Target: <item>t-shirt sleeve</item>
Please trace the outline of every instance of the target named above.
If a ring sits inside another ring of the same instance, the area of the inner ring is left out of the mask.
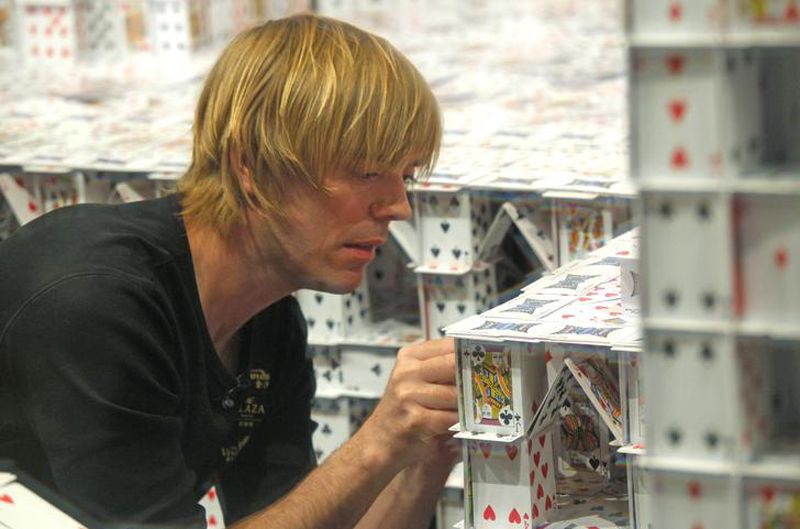
[[[180,527],[205,527],[205,514],[195,501],[195,475],[186,465],[181,451],[183,394],[181,369],[171,352],[175,340],[167,311],[152,285],[143,279],[111,274],[95,274],[71,277],[50,287],[31,300],[14,317],[0,343],[12,372],[19,406],[30,427],[40,439],[59,494],[97,518],[136,524],[145,522]]]
[[[257,438],[250,442],[231,467],[227,469],[221,480],[228,510],[226,521],[235,521],[267,506],[286,494],[317,465],[312,444],[312,433],[316,425],[310,419],[311,405],[316,389],[313,365],[310,359],[306,357],[306,330],[305,321],[295,298],[283,300],[282,314],[278,318],[282,323],[275,343],[264,345],[281,351],[280,360],[273,366],[272,375],[276,382],[273,391],[276,396],[270,404],[267,419]]]

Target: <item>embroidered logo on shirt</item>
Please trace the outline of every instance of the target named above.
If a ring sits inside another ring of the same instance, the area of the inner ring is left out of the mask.
[[[237,410],[235,422],[238,427],[239,441],[222,448],[222,454],[226,462],[230,462],[234,460],[250,439],[249,431],[261,423],[266,413],[266,391],[270,384],[271,374],[262,369],[251,369],[245,378],[250,381],[249,388],[244,391],[244,397],[240,402]]]

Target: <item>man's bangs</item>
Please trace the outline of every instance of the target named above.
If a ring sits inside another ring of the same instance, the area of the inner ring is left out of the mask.
[[[349,120],[339,142],[329,144],[337,151],[331,155],[342,161],[352,170],[366,163],[388,170],[403,170],[408,163],[417,165],[417,176],[428,176],[432,171],[437,159],[442,136],[442,119],[436,99],[421,76],[411,65],[400,58],[397,64],[385,64],[386,70],[370,79],[372,86],[363,85],[356,89],[362,92],[350,100],[357,103],[347,112]]]

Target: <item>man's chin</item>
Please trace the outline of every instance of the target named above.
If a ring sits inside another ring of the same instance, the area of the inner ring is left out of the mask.
[[[321,281],[317,286],[310,288],[313,290],[335,294],[343,295],[353,293],[362,283],[364,275],[362,270],[362,273],[354,274],[352,278],[342,278],[338,280]]]

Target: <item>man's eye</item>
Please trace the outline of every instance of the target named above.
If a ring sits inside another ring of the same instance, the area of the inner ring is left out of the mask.
[[[381,174],[377,172],[369,172],[365,173],[361,173],[360,176],[361,179],[366,181],[373,180],[378,178],[382,175]]]

